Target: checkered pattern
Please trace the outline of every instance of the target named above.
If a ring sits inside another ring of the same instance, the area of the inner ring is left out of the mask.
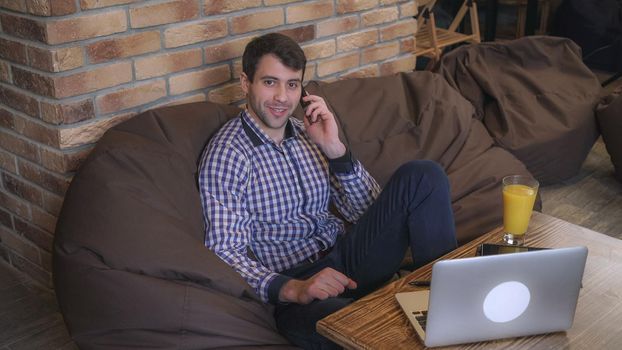
[[[329,203],[333,201],[338,210],[348,221],[355,222],[375,199],[379,192],[379,186],[357,160],[347,166],[352,170],[341,174],[330,170],[329,162],[323,153],[304,133],[302,121],[291,118],[287,126],[286,137],[280,145],[275,144],[245,111],[239,117],[229,122],[214,136],[203,154],[199,168],[199,183],[206,229],[205,245],[242,275],[264,301],[268,302],[268,287],[280,271],[290,268],[307,259],[316,259],[318,252],[333,246],[338,235],[344,232],[343,222],[329,212]],[[249,249],[256,258],[249,257]]]

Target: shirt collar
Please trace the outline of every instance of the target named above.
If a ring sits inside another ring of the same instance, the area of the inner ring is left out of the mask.
[[[261,128],[254,119],[249,114],[247,110],[245,110],[240,113],[240,117],[242,121],[242,125],[245,132],[252,142],[255,147],[265,144],[274,144],[274,142]],[[283,141],[284,142],[287,140],[298,136],[299,131],[290,118],[287,122],[285,129],[285,133]]]

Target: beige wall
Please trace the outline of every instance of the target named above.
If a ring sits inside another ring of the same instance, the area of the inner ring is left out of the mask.
[[[254,36],[271,31],[280,31],[296,39],[303,47],[309,59],[307,78],[321,80],[384,75],[413,69],[414,21],[415,6],[413,0],[187,0],[181,1],[91,0],[0,0],[0,257],[45,285],[51,286],[51,252],[54,230],[65,192],[76,169],[105,130],[141,111],[165,105],[207,100],[224,103],[240,104],[244,97],[237,84],[241,66],[240,56],[245,45]]]

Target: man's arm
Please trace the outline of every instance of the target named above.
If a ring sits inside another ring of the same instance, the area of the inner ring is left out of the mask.
[[[199,186],[204,215],[205,227],[205,245],[213,251],[224,261],[235,269],[255,290],[264,302],[269,302],[269,285],[280,276],[247,256],[247,248],[250,244],[251,224],[251,219],[246,207],[245,193],[249,179],[248,161],[241,153],[232,148],[220,144],[210,145],[202,158],[199,168]]]
[[[310,95],[302,98],[312,103],[305,110],[306,117],[304,121],[307,133],[312,141],[316,143],[328,158],[331,175],[331,193],[337,208],[347,221],[356,222],[359,218],[375,200],[380,191],[380,187],[370,174],[365,170],[360,162],[352,158],[350,152],[341,141],[338,136],[338,127],[334,116],[327,106],[324,100],[318,96]]]
[[[355,223],[363,215],[368,208],[375,200],[380,192],[380,187],[372,176],[367,172],[359,161],[349,157],[338,163],[334,161],[329,161],[329,165],[331,170],[331,196],[335,202],[335,206],[348,222]]]

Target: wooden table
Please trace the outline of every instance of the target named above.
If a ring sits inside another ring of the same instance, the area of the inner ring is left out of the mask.
[[[580,294],[573,326],[569,331],[541,335],[469,344],[452,348],[486,349],[521,348],[561,349],[565,348],[582,349],[622,349],[622,241],[544,214],[534,213],[530,225],[527,238],[527,245],[545,247],[565,247],[583,245],[588,246],[589,252],[583,279],[583,287]],[[346,348],[357,349],[421,349],[425,347],[416,335],[411,325],[393,295],[398,292],[417,290],[418,287],[411,287],[407,283],[412,280],[430,278],[432,264],[428,264],[405,277],[392,283],[343,309],[319,321],[316,327],[320,333]],[[474,256],[476,248],[482,242],[500,242],[502,234],[500,228],[488,233],[446,255],[442,259]]]

